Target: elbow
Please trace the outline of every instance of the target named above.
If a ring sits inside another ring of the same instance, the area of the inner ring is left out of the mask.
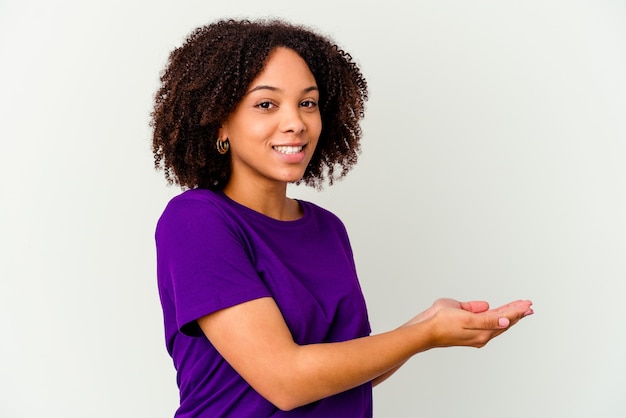
[[[308,401],[289,393],[277,393],[275,394],[269,394],[268,396],[264,396],[266,400],[267,400],[280,410],[285,412],[290,411],[299,407],[308,404],[314,400]]]
[[[292,382],[291,384],[284,386],[276,386],[264,388],[266,390],[258,391],[266,400],[282,411],[289,411],[316,401],[320,399],[319,394],[311,393],[300,386]]]
[[[284,412],[287,412],[292,410],[300,406],[295,402],[287,400],[288,401],[279,401],[275,402],[271,401],[271,402],[275,407]]]
[[[298,361],[291,362],[284,362],[290,366],[277,367],[267,370],[263,373],[256,375],[256,379],[248,381],[255,390],[269,402],[282,411],[290,411],[319,400],[333,393],[323,389],[325,385],[321,383],[315,373],[311,373],[316,369],[313,367],[308,367],[306,361],[304,366]]]

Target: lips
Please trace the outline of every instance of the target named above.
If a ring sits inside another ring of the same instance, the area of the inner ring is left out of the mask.
[[[288,155],[295,154],[302,152],[305,146],[273,146],[272,148],[276,151],[280,153]]]

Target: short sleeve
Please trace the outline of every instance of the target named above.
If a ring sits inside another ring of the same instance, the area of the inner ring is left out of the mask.
[[[201,335],[196,320],[213,312],[248,301],[263,297],[270,296],[270,292],[260,279],[253,266],[250,251],[246,244],[245,233],[227,213],[210,201],[198,199],[175,199],[169,203],[158,222],[155,235],[157,251],[157,270],[160,292],[167,294],[174,306],[178,330],[189,336]]]

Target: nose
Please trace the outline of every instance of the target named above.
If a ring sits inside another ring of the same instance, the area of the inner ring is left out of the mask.
[[[299,105],[297,106],[283,106],[282,110],[281,119],[281,123],[280,128],[282,132],[291,132],[297,134],[306,131],[306,123],[303,117],[302,110]]]

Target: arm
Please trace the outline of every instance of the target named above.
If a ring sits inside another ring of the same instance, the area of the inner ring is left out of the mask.
[[[439,310],[447,308],[458,309],[462,309],[470,312],[477,313],[486,312],[489,308],[489,303],[482,301],[460,302],[456,300],[447,298],[442,298],[435,301],[435,302],[430,308],[419,314],[400,327],[404,327],[421,322],[435,315]],[[404,363],[377,377],[372,381],[372,385],[376,386],[386,380],[398,370]],[[501,307],[500,310],[505,307]]]
[[[443,309],[460,309],[474,313],[481,313],[489,310],[489,303],[482,301],[460,302],[453,299],[445,298],[437,300],[432,306],[425,311],[419,314],[400,327],[406,327],[421,322],[434,316],[437,312]],[[398,366],[379,376],[372,380],[373,386],[376,386],[384,381],[396,372],[404,363],[404,362]],[[507,310],[518,302],[514,302],[489,311],[492,313],[506,316]],[[534,313],[528,304],[528,309],[524,312],[523,316],[527,316]],[[509,326],[504,329],[508,329],[512,323]]]
[[[264,397],[281,409],[288,410],[352,388],[381,376],[398,367],[415,354],[436,347],[459,345],[480,347],[522,318],[530,308],[530,302],[522,301],[514,302],[501,312],[485,312],[476,314],[462,309],[442,308],[420,321],[412,321],[393,331],[343,342],[299,346],[294,341],[275,302],[270,298],[261,298],[218,311],[199,319],[198,323],[207,337],[222,355],[248,383]],[[506,318],[504,326],[498,324],[499,318]]]

